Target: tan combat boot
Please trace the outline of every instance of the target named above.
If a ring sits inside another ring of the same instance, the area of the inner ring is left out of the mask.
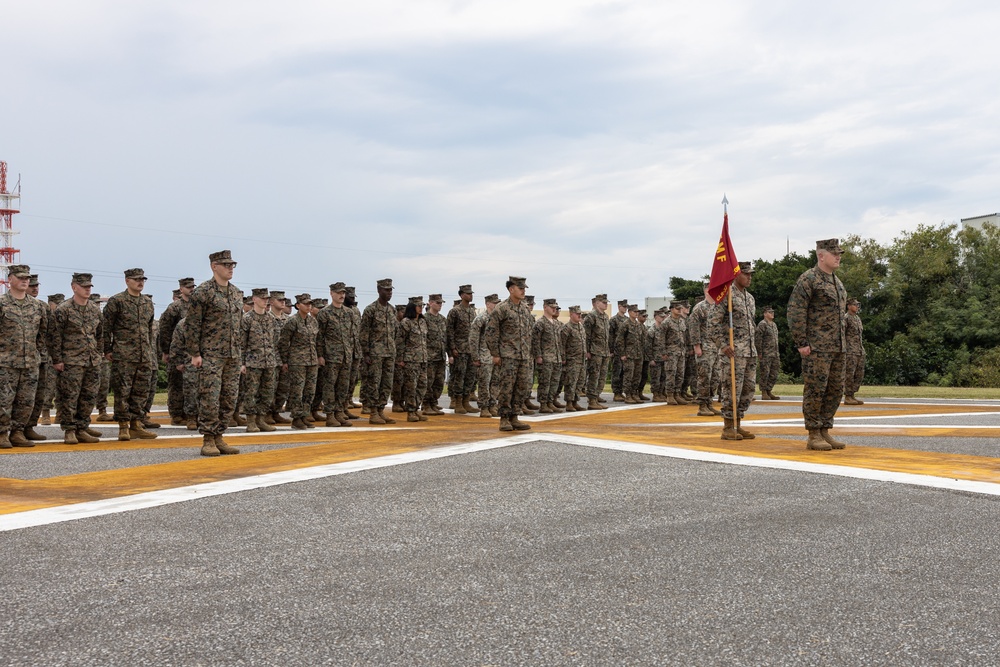
[[[717,416],[721,416],[722,414],[720,410],[714,406],[714,404],[710,401],[708,404],[708,408]]]
[[[420,410],[418,409],[416,413],[420,422],[428,421],[428,417]]]
[[[262,423],[273,426],[276,422],[272,414],[268,414],[266,415],[262,415]]]
[[[280,424],[284,425],[291,424],[291,420],[285,417],[278,412],[275,412],[271,414],[274,424]]]
[[[823,439],[834,449],[843,449],[846,447],[846,443],[837,440],[829,433],[829,429],[820,429],[820,434]]]
[[[468,414],[468,411],[465,406],[465,402],[461,396],[457,396],[452,398],[451,405],[453,405],[455,414]]]
[[[692,404],[685,398],[683,394],[678,392],[679,393],[674,394],[674,399],[678,405],[688,405]]]
[[[198,430],[197,419],[193,418],[188,418],[186,426],[187,430]]]
[[[676,398],[676,393],[666,394],[666,400],[665,402],[669,405],[679,405],[679,404]]]
[[[480,418],[492,418],[491,410],[487,407],[483,407],[480,413]]]
[[[510,417],[510,423],[514,430],[531,430],[531,425],[519,421],[517,414]]]
[[[85,429],[77,429],[76,432],[76,438],[79,443],[90,444],[96,443],[100,442],[100,438],[92,435]]]
[[[490,407],[489,411],[492,417],[496,418],[499,417],[499,410],[498,406],[494,405],[495,406]]]
[[[311,415],[312,421],[317,422],[322,422],[326,421],[327,417],[320,412],[315,410],[312,410]]]
[[[101,422],[113,422],[114,418],[107,413],[106,409],[100,409],[97,418],[96,416],[96,421]]]
[[[699,408],[696,416],[715,416],[715,412],[712,411],[709,407],[702,403],[703,404],[699,404]]]
[[[276,431],[275,425],[269,424],[263,415],[256,415],[256,423],[261,432],[272,432]]]
[[[600,410],[607,409],[607,406],[601,404],[597,399],[588,396],[588,401],[587,410]]]
[[[371,410],[369,414],[369,425],[382,425],[386,424],[385,419],[380,415],[379,411],[375,410]]]
[[[103,433],[101,431],[88,427],[82,430],[88,435],[95,438],[99,438],[103,437]],[[85,442],[85,441],[81,439],[81,442]]]
[[[863,405],[864,403],[862,400],[858,399],[852,394],[852,395],[845,396],[844,403],[846,405]]]
[[[499,430],[505,432],[513,431],[514,430],[510,420],[508,417],[500,417],[500,423]]]
[[[13,447],[10,441],[8,436],[8,432],[4,431],[0,433],[0,449],[9,449]]]
[[[73,445],[80,444],[78,439],[75,431],[71,429],[64,430],[64,444]]]
[[[219,452],[223,455],[232,455],[240,453],[239,449],[232,446],[225,442],[222,435],[220,434],[214,436],[214,442]]]
[[[828,451],[832,450],[832,447],[822,436],[819,429],[809,429],[808,434],[807,449],[822,451]]]
[[[624,402],[625,398],[624,394],[620,393],[615,393],[613,397],[613,401],[618,402]]]
[[[551,403],[545,402],[541,402],[540,405],[539,414],[551,414],[555,412],[553,408]]]
[[[577,409],[573,401],[566,397],[564,405],[565,405],[564,412],[576,412]]]
[[[129,421],[118,421],[119,427],[118,441],[131,441],[131,435],[129,431]]]
[[[360,419],[359,415],[353,413],[345,407],[345,408],[342,412],[346,419],[353,420]],[[444,414],[442,411],[440,414]]]
[[[580,398],[575,398],[573,404],[573,406],[575,410],[580,412],[584,411],[589,408],[584,408],[579,402]],[[603,410],[603,406],[601,406],[602,408]]]
[[[211,435],[203,435],[203,444],[201,448],[201,455],[204,456],[213,457],[220,456],[221,453],[217,447],[215,441],[215,436]]]
[[[186,421],[184,417],[180,415],[171,416],[171,422],[170,420],[171,425],[176,426],[182,426],[186,424]]]
[[[49,409],[45,409],[40,412],[39,425],[51,425],[51,412]]]
[[[524,403],[524,407],[530,410],[536,411],[540,409],[540,404],[533,401],[532,400],[529,393],[528,399],[527,397]]]
[[[741,423],[738,422],[736,426],[737,433],[741,435],[744,440],[755,439],[756,436],[752,433],[743,428]]]
[[[134,419],[130,421],[129,430],[129,434],[131,438],[146,439],[153,439],[158,438],[156,434],[146,430],[140,419]]]
[[[334,417],[338,422],[341,427],[351,427],[353,426],[348,415],[345,411],[334,412]]]
[[[257,414],[249,414],[247,416],[246,433],[255,433],[260,432],[260,428],[257,422]]]
[[[624,403],[629,404],[637,404],[642,402],[638,398],[631,394],[628,394],[624,399]]]
[[[420,420],[416,413],[417,412],[410,411],[412,412],[407,412],[407,422],[419,422]]]
[[[33,427],[26,427],[23,432],[26,439],[33,441],[43,441],[47,440],[47,437],[38,433]]]
[[[340,427],[340,421],[338,418],[336,413],[332,411],[327,413],[325,421],[325,427]]]
[[[34,443],[28,440],[24,435],[22,431],[12,431],[9,436],[9,441],[13,447],[27,448],[34,447]]]
[[[469,396],[464,396],[462,400],[463,402],[463,406],[468,414],[476,414],[480,412],[480,408],[471,405],[471,400]]]
[[[553,407],[561,410],[566,408],[567,404],[559,401],[557,397],[551,403]]]
[[[774,392],[769,392],[770,398],[770,400],[781,400],[781,397],[774,394],[772,393]]]
[[[385,416],[384,412],[384,408],[378,408],[377,412],[386,424],[395,424],[396,420]]]
[[[291,428],[295,430],[305,430],[308,428],[302,418],[297,417],[292,420]]]
[[[394,400],[392,405],[391,412],[396,413],[403,413],[407,411],[403,406],[402,402]]]
[[[160,428],[160,424],[152,420],[150,417],[146,416],[141,421],[141,423],[145,429],[156,429]]]
[[[455,410],[457,409],[457,404],[456,397],[454,396],[449,394],[449,404],[448,409]]]
[[[720,439],[724,440],[737,441],[744,439],[737,431],[735,427],[734,420],[730,419],[724,419],[724,427]]]

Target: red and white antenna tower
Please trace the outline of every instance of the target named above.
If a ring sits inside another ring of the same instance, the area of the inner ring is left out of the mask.
[[[20,198],[20,176],[13,192],[7,192],[7,163],[0,160],[0,245],[0,287],[0,293],[7,292],[9,266],[15,264],[20,251],[12,245],[14,236],[19,233],[13,229],[12,222],[13,215],[20,212],[18,207]]]

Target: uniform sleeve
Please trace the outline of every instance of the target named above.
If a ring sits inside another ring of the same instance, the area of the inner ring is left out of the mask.
[[[62,339],[62,334],[66,318],[65,309],[57,309],[53,315],[54,323],[49,333],[49,342],[50,340],[49,351],[52,365],[62,363],[63,350]]]
[[[498,305],[489,318],[485,328],[485,343],[489,350],[492,357],[500,357],[499,340],[500,319],[505,310]]]
[[[294,333],[294,329],[297,329],[297,317],[292,317],[286,321],[280,332],[277,351],[282,364],[288,364],[291,348],[291,341]]]
[[[803,347],[809,344],[807,320],[809,302],[812,295],[810,281],[803,275],[797,282],[792,291],[787,308],[787,319],[793,342],[798,347]]]
[[[192,295],[190,302],[187,316],[185,319],[185,328],[184,337],[188,353],[190,357],[201,356],[201,334],[205,313],[204,292],[200,290],[196,290]]]
[[[103,332],[103,345],[104,353],[109,355],[113,350],[113,332],[117,323],[118,313],[118,300],[113,297],[106,304],[103,314],[104,331]]]

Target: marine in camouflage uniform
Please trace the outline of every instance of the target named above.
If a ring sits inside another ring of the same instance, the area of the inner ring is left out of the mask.
[[[184,406],[183,373],[177,370],[175,366],[169,363],[170,349],[173,338],[173,332],[178,322],[186,316],[189,304],[190,296],[194,289],[195,282],[193,277],[179,279],[178,298],[168,305],[160,317],[158,342],[161,359],[167,366],[167,405],[172,424],[177,425],[186,423],[188,416],[183,413]]]
[[[58,376],[58,372],[51,372],[47,374],[47,379],[43,393],[39,423],[43,425],[50,425],[52,422],[51,415],[57,391]],[[65,295],[60,293],[56,294],[48,295],[47,300],[50,313],[48,324],[48,330],[53,332],[55,325],[55,311],[58,306],[65,301]],[[51,342],[49,342],[47,347],[51,348]]]
[[[33,428],[38,425],[43,408],[47,387],[51,382],[55,372],[51,366],[51,360],[48,349],[50,342],[47,335],[43,346],[39,349],[40,359],[38,372],[39,376],[36,387],[36,393],[33,401],[30,415],[25,430],[25,434],[30,440],[45,441],[46,437],[38,433]],[[40,285],[37,273],[29,276],[29,284],[28,295],[37,300],[39,295]],[[51,308],[46,306],[46,313],[47,319],[46,330],[51,331],[53,324],[53,316]]]
[[[666,402],[671,405],[684,405],[689,403],[682,395],[682,385],[685,372],[686,356],[687,323],[682,314],[683,308],[683,302],[679,300],[670,302],[670,315],[664,319],[662,326],[663,336],[663,343],[657,350],[661,352],[664,363],[664,378],[663,383]]]
[[[311,416],[313,421],[325,421],[326,417],[321,411],[326,409],[323,405],[323,396],[324,388],[328,372],[324,364],[319,364],[317,368],[317,379],[313,394],[313,399],[310,406]],[[318,316],[321,311],[328,306],[329,302],[327,298],[314,298],[312,302],[311,315],[318,320]]]
[[[863,343],[863,324],[858,314],[860,305],[857,299],[852,298],[847,301],[848,311],[845,318],[845,341],[846,345],[845,368],[844,405],[860,405],[864,402],[855,396],[863,381],[865,366],[865,351]]]
[[[345,405],[345,414],[352,418],[347,409],[354,407],[361,407],[361,405],[355,402],[353,397],[360,381],[363,357],[360,346],[360,339],[358,338],[356,343],[353,363],[352,363],[348,394],[350,399]],[[347,286],[345,306],[350,309],[356,328],[360,331],[361,312],[357,304],[356,289],[352,286]]]
[[[759,357],[760,381],[761,396],[763,400],[777,400],[781,398],[771,392],[777,380],[780,364],[778,341],[779,332],[777,326],[774,322],[774,312],[772,307],[766,307],[763,312],[763,318],[757,325],[755,336],[755,343]]]
[[[611,356],[610,341],[610,324],[606,311],[608,303],[607,294],[598,294],[592,300],[592,309],[584,318],[583,322],[585,334],[587,365],[586,392],[588,401],[587,410],[607,409],[602,403],[601,394],[604,389],[608,371],[608,363]]]
[[[281,329],[278,346],[278,352],[282,365],[287,369],[289,397],[288,401],[292,422],[292,428],[302,430],[314,427],[310,418],[310,409],[316,384],[318,361],[316,341],[318,334],[318,324],[311,314],[311,294],[304,293],[295,296],[296,313],[291,316]]]
[[[461,302],[449,311],[447,318],[447,348],[453,361],[451,378],[449,382],[449,396],[455,398],[455,410],[457,414],[476,413],[480,410],[470,404],[470,398],[475,388],[476,374],[473,364],[474,358],[469,343],[471,327],[476,315],[476,309],[472,304],[473,294],[472,285],[460,285],[458,292]]]
[[[688,300],[683,300],[682,316],[686,322],[685,339],[685,348],[686,352],[684,377],[679,394],[689,403],[695,402],[697,391],[697,380],[696,357],[690,326],[687,326],[691,308]]]
[[[627,313],[628,304],[627,300],[619,300],[618,305],[618,313],[610,318],[609,325],[609,332],[610,352],[612,360],[611,383],[614,401],[625,401],[625,396],[623,392],[624,366],[621,357],[624,353],[617,347],[620,327],[627,323],[630,319]]]
[[[722,415],[713,405],[713,392],[718,384],[719,350],[723,345],[721,331],[718,326],[720,307],[708,293],[708,283],[704,284],[705,299],[696,304],[687,322],[695,350],[698,375],[698,416]]]
[[[394,366],[393,381],[391,394],[392,412],[405,412],[402,395],[404,374],[398,371],[398,365],[401,360],[402,351],[397,342],[396,348],[396,355],[394,361]],[[403,319],[406,308],[406,304],[395,304],[396,321],[397,325],[396,330],[397,341],[398,339],[399,326]]]
[[[281,414],[288,399],[288,381],[287,370],[279,364],[276,371],[276,381],[273,406],[270,417],[264,419],[267,423],[290,424],[291,420],[284,417]],[[289,318],[284,307],[286,298],[284,291],[271,291],[270,296],[271,313],[276,319],[277,329],[275,333],[275,350],[277,348],[280,331]]]
[[[569,306],[569,313],[570,321],[562,326],[560,333],[560,341],[564,356],[562,375],[562,384],[566,411],[582,411],[587,409],[579,403],[581,395],[585,394],[586,386],[587,351],[586,336],[580,305]]]
[[[439,406],[439,400],[443,392],[445,380],[448,354],[446,342],[447,332],[447,319],[439,313],[443,303],[443,296],[439,294],[431,294],[428,299],[427,310],[424,315],[428,330],[427,337],[428,356],[427,367],[427,393],[424,399],[423,412],[429,415],[439,415],[444,413]]]
[[[241,410],[247,417],[247,432],[273,431],[274,427],[263,420],[270,412],[273,404],[278,362],[278,355],[275,345],[275,334],[277,330],[277,320],[269,311],[269,293],[267,288],[253,288],[252,293],[253,308],[242,316],[240,331],[240,345],[242,356],[241,372],[244,390]]]
[[[48,307],[27,294],[30,269],[27,265],[13,265],[8,267],[10,285],[7,293],[0,295],[0,448],[23,447],[33,447],[33,443],[25,437],[24,431],[27,426],[37,388],[40,351],[46,344],[48,317]]]
[[[154,429],[160,428],[159,424],[151,419],[150,415],[158,386],[160,357],[159,351],[159,321],[154,318],[153,325],[153,333],[152,340],[153,344],[149,351],[152,370],[146,399],[143,405],[143,415],[142,424],[147,429],[153,428]],[[149,299],[155,310],[155,303],[151,294],[144,294]]]
[[[377,281],[378,299],[367,306],[362,314],[359,329],[359,344],[364,363],[362,383],[362,402],[369,410],[369,424],[393,424],[395,420],[385,416],[384,409],[388,401],[393,381],[395,355],[395,332],[397,325],[395,310],[390,303],[393,291],[392,280],[388,278]]]
[[[756,304],[753,296],[747,289],[752,282],[753,268],[750,262],[739,262],[740,269],[731,285],[732,304],[733,346],[728,345],[728,339],[720,352],[725,356],[732,359],[735,367],[735,399],[734,399],[731,379],[722,382],[722,414],[724,421],[724,427],[721,438],[727,440],[754,439],[755,435],[742,427],[740,423],[754,397],[757,359],[757,351],[754,343]],[[724,315],[728,316],[728,307]]]
[[[192,294],[187,317],[185,334],[192,365],[198,369],[199,390],[198,427],[203,436],[202,456],[236,454],[240,451],[226,443],[223,436],[236,405],[242,356],[240,345],[240,331],[243,314],[243,294],[231,281],[236,264],[228,249],[209,255],[213,277],[199,285]]]
[[[654,312],[654,322],[647,332],[647,353],[649,357],[649,366],[650,386],[653,402],[666,402],[665,387],[664,359],[665,353],[665,333],[663,327],[663,323],[669,311],[661,308]]]
[[[529,430],[531,426],[519,421],[518,417],[524,409],[524,404],[531,390],[532,378],[532,330],[534,319],[524,300],[527,279],[511,275],[506,284],[510,297],[496,306],[487,324],[485,332],[486,345],[490,351],[495,373],[498,377],[497,386],[497,397],[501,431]]]
[[[140,291],[145,284],[146,278],[141,268],[125,270],[126,290],[112,296],[106,304],[103,315],[103,345],[105,354],[112,362],[111,384],[114,395],[114,416],[119,425],[119,440],[127,441],[133,438],[152,439],[157,436],[146,430],[143,424],[151,379],[154,369],[153,361],[154,349],[154,308],[152,302]]]
[[[174,327],[168,363],[171,367],[181,372],[183,387],[183,407],[186,417],[188,430],[198,430],[199,383],[199,369],[194,367],[191,363],[191,356],[188,351],[187,340],[185,334],[186,318],[178,321]]]
[[[834,271],[839,267],[842,252],[837,238],[817,241],[817,265],[803,273],[797,280],[788,303],[787,318],[792,338],[802,357],[803,397],[803,411],[805,426],[809,434],[807,448],[825,451],[843,448],[845,443],[835,440],[829,432],[839,405],[844,386],[846,305],[847,297],[845,289]]]
[[[351,400],[351,377],[357,343],[359,322],[355,318],[352,309],[346,306],[347,288],[343,282],[337,282],[330,285],[331,302],[317,316],[318,331],[317,342],[317,353],[326,372],[323,394],[327,426],[352,426],[345,408]]]
[[[403,407],[407,414],[407,422],[428,421],[420,408],[423,398],[426,394],[427,327],[422,313],[423,307],[422,297],[410,297],[404,312],[404,317],[397,328],[397,371],[403,378],[401,394]]]
[[[563,364],[563,357],[560,334],[561,324],[556,317],[558,310],[557,300],[553,298],[543,299],[543,317],[536,321],[532,329],[532,354],[538,374],[538,399],[541,414],[550,414],[564,411],[553,405]]]
[[[646,324],[648,317],[646,309],[639,309],[637,316],[637,321],[642,325],[643,339],[643,358],[641,366],[639,385],[639,392],[638,396],[641,401],[646,401],[651,399],[644,394],[645,387],[649,381],[649,364],[651,359],[652,349],[652,341],[649,335],[649,329]]]
[[[55,322],[50,333],[50,343],[53,369],[58,375],[59,388],[58,392],[59,402],[57,412],[64,435],[64,442],[70,444],[99,442],[100,432],[90,428],[90,417],[93,410],[100,384],[100,372],[103,344],[102,315],[99,307],[88,300],[92,284],[92,273],[74,273],[72,279],[73,296],[59,305],[55,312]]]
[[[98,392],[97,401],[95,406],[98,411],[97,422],[114,422],[114,416],[107,414],[108,399],[110,392],[111,362],[104,356],[101,365],[101,375],[100,386]],[[101,300],[101,295],[97,293],[92,293],[90,299],[97,306],[102,309],[102,318],[103,316],[103,308]]]
[[[627,304],[628,320],[618,326],[614,347],[622,364],[623,372],[621,390],[625,403],[634,404],[641,402],[640,393],[643,387],[639,385],[642,380],[641,375],[645,344],[645,328],[638,322],[638,315],[639,307],[635,304]]]
[[[477,314],[472,324],[470,332],[470,349],[474,359],[473,364],[477,371],[478,397],[478,404],[480,408],[480,417],[485,418],[495,417],[499,415],[499,411],[497,399],[497,383],[499,376],[494,371],[491,354],[485,340],[485,330],[493,311],[500,300],[497,294],[490,294],[485,299],[485,309]]]

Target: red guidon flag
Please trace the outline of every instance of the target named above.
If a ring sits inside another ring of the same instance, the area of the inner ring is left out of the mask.
[[[724,221],[720,238],[710,276],[709,289],[709,294],[718,304],[726,297],[731,283],[740,271],[739,264],[735,255],[729,235],[728,224],[728,215],[727,211],[724,215]]]

